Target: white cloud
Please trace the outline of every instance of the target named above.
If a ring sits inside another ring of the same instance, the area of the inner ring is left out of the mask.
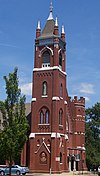
[[[87,83],[81,83],[80,88],[80,92],[83,93],[90,94],[94,94],[95,93],[94,90],[94,85]]]
[[[86,102],[89,102],[91,100],[87,97],[84,97]]]
[[[32,95],[32,83],[28,83],[20,86],[21,92],[22,93],[26,95]]]
[[[17,46],[9,44],[4,43],[0,43],[0,46],[8,47],[12,47],[17,48]]]

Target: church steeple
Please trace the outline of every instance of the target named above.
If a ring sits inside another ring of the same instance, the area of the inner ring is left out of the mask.
[[[87,170],[85,162],[85,150],[84,146],[85,142],[85,119],[84,121],[85,113],[85,101],[82,97],[79,99],[75,96],[73,100],[71,100],[68,94],[66,80],[67,76],[66,71],[66,48],[65,31],[63,25],[60,35],[59,32],[59,24],[57,18],[54,21],[53,14],[52,0],[51,0],[50,7],[50,13],[43,30],[41,30],[40,21],[38,23],[36,30],[36,34],[34,54],[34,65],[33,74],[32,91],[31,114],[29,114],[30,124],[30,130],[29,140],[27,140],[24,146],[24,149],[22,153],[21,162],[22,165],[29,165],[30,172],[37,173],[46,173],[59,174],[73,170],[79,170],[83,169],[83,171]]]
[[[52,14],[53,11],[52,0],[51,0],[50,7],[50,12],[49,16],[47,20],[52,20],[53,18],[53,12]]]

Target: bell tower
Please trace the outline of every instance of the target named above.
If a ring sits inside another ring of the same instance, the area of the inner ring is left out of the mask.
[[[59,173],[63,170],[64,171],[68,171],[67,165],[66,154],[66,150],[68,137],[66,133],[66,98],[67,94],[66,89],[66,73],[65,69],[66,63],[66,47],[65,36],[64,25],[62,28],[61,34],[59,34],[59,29],[57,17],[55,21],[52,13],[52,1],[50,7],[50,13],[43,31],[41,31],[40,22],[39,20],[36,31],[35,50],[35,54],[33,74],[33,78],[32,101],[32,110],[31,129],[31,133],[29,137],[30,139],[30,169],[34,172],[50,172],[50,169],[54,173]]]
[[[68,96],[66,78],[67,80],[66,67],[66,50],[65,31],[62,25],[61,32],[59,32],[59,27],[57,17],[54,21],[52,7],[52,1],[50,7],[50,11],[49,16],[46,22],[44,29],[41,30],[40,20],[38,23],[36,30],[35,48],[33,76],[32,92],[31,115],[31,132],[29,136],[29,142],[27,146],[29,146],[27,150],[24,149],[24,153],[29,150],[28,154],[30,153],[28,166],[32,172],[37,173],[50,173],[48,172],[56,173],[60,173],[75,170],[86,170],[85,153],[85,100],[82,96],[78,101],[76,95],[73,100]]]

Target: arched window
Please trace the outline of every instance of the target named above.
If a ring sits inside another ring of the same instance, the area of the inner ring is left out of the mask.
[[[62,163],[62,153],[60,151],[60,163]]]
[[[43,82],[42,87],[42,95],[45,95],[43,96],[47,95],[47,82],[45,82],[47,81]]]
[[[47,51],[45,51],[42,55],[42,67],[50,67],[50,53]]]
[[[63,87],[61,82],[60,89],[60,97],[63,97]]]
[[[62,53],[60,51],[59,56],[59,66],[62,70]]]
[[[45,107],[43,107],[40,112],[40,124],[49,124],[49,118],[50,114],[48,109]]]
[[[50,123],[49,122],[49,113],[47,109],[45,116],[46,120],[46,124]]]
[[[59,125],[62,125],[62,116],[63,114],[62,109],[60,109],[59,114]]]
[[[42,110],[40,113],[40,124],[43,124],[44,122],[44,115]]]

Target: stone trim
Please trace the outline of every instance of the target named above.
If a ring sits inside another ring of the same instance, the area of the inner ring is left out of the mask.
[[[36,102],[36,98],[32,98],[32,102]]]
[[[52,97],[52,100],[56,101],[54,100],[58,101],[61,99],[58,97]]]
[[[66,72],[63,72],[58,66],[55,66],[51,67],[46,67],[38,68],[34,68],[33,71],[41,71],[54,70],[59,70],[61,72],[65,75],[66,75]]]

